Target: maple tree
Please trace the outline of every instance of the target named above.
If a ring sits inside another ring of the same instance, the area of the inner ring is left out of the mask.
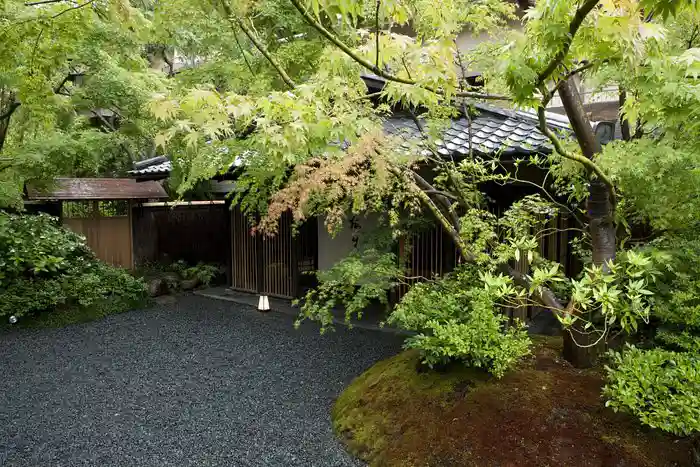
[[[699,17],[695,2],[660,0],[568,0],[537,2],[524,13],[522,31],[509,26],[517,18],[515,4],[498,0],[387,0],[373,1],[335,0],[164,1],[136,7],[125,1],[6,3],[2,18],[0,141],[2,145],[2,179],[17,199],[18,187],[37,170],[48,174],[100,172],[120,155],[156,145],[173,157],[181,194],[236,162],[241,168],[233,200],[252,216],[262,216],[256,228],[274,234],[280,214],[291,209],[297,223],[318,215],[332,232],[343,227],[348,216],[376,212],[388,234],[363,243],[329,271],[319,272],[319,285],[303,301],[302,316],[329,323],[331,307],[343,303],[348,315],[359,314],[371,300],[386,300],[386,292],[405,276],[391,244],[428,215],[451,237],[462,261],[456,273],[442,279],[431,279],[407,294],[388,319],[418,334],[407,343],[420,349],[429,364],[459,359],[503,375],[528,349],[523,330],[504,321],[499,307],[533,302],[552,310],[579,345],[566,356],[580,365],[589,363],[600,343],[621,332],[634,342],[652,337],[654,345],[686,352],[698,343],[697,300],[700,287],[694,276],[700,249],[694,232],[697,207],[698,125]],[[504,165],[497,156],[444,157],[435,143],[453,117],[471,118],[479,101],[535,111],[553,152]],[[562,212],[577,220],[578,253],[585,267],[582,273],[567,278],[561,266],[541,256],[537,246],[547,218]],[[602,146],[584,109],[578,84],[582,78],[592,91],[619,93],[621,140]],[[493,182],[506,187],[534,181],[520,179],[518,166],[537,166],[549,179],[497,216],[489,210],[483,186]],[[415,117],[416,133],[387,135],[383,122],[397,108]],[[641,395],[625,391],[628,374],[622,370],[609,396],[617,408],[630,409]],[[119,124],[105,132],[91,127],[80,113],[102,108],[119,117]],[[562,103],[571,130],[563,134],[548,127],[546,110],[555,97]],[[624,370],[669,360],[667,355],[651,350],[617,359]],[[167,73],[149,73],[144,52],[148,48],[162,52]],[[455,45],[463,32],[491,37],[474,49],[461,50]],[[698,429],[681,415],[664,429],[684,433]],[[175,71],[170,50],[186,56],[193,66]],[[382,90],[369,95],[362,73],[384,82]],[[470,70],[481,70],[485,82],[478,86],[466,79]],[[524,258],[530,265],[526,273],[511,266]],[[684,370],[694,371],[696,360],[683,358]],[[84,77],[82,86],[71,85],[74,74]],[[143,104],[155,90],[148,113]]]
[[[145,105],[154,91],[163,88],[163,75],[149,69],[147,50],[152,35],[149,9],[122,1],[45,1],[29,2],[6,0],[0,16],[0,205],[20,206],[23,184],[29,180],[49,180],[56,175],[109,175],[126,171],[134,160],[152,149],[153,119]]]

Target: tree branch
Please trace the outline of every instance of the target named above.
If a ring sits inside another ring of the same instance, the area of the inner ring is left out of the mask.
[[[60,83],[53,88],[53,92],[57,94],[58,94],[61,89],[71,78],[73,75],[69,73],[66,77],[64,77]]]
[[[33,2],[24,3],[25,6],[33,6],[46,4],[61,3],[66,1],[68,0],[43,0],[39,1],[35,1]]]
[[[416,172],[412,171],[413,177],[416,183],[425,194],[434,194],[436,198],[445,209],[450,218],[454,230],[458,232],[460,228],[460,223],[459,218],[453,208],[450,199],[455,197],[436,189],[436,188]]]
[[[594,162],[583,156],[567,152],[563,147],[561,142],[551,129],[547,126],[544,106],[538,106],[539,127],[540,131],[546,136],[548,137],[556,152],[563,157],[581,164],[596,175],[609,189],[614,197],[614,186],[612,182]]]
[[[239,17],[234,15],[227,0],[222,0],[221,3],[229,21],[235,22],[258,50],[268,61],[278,73],[287,86],[291,89],[295,88],[296,84],[289,76],[285,70],[269,52],[265,46],[258,40],[254,33]]]
[[[0,115],[0,121],[10,118],[12,115],[22,103],[16,101],[11,103],[8,109],[5,113],[1,114]]]
[[[578,8],[569,25],[569,31],[565,38],[561,49],[557,53],[545,69],[540,73],[538,75],[536,86],[538,86],[545,82],[562,62],[568,53],[574,38],[585,18],[598,4],[600,0],[586,0],[586,2]]]
[[[375,45],[376,48],[375,67],[379,69],[380,49],[379,45],[380,40],[379,36],[380,30],[380,25],[379,16],[380,10],[381,0],[376,0],[376,4],[375,21],[376,25],[375,36],[375,40],[376,44]]]
[[[436,94],[445,94],[441,90],[418,84],[415,80],[400,77],[387,72],[363,58],[355,52],[317,21],[304,9],[299,0],[290,0],[294,7],[297,9],[307,22],[327,39],[352,59],[363,67],[377,75],[387,80],[403,84],[411,85],[420,87]],[[482,99],[503,100],[511,100],[506,96],[472,92],[459,92],[454,95],[457,97],[469,97]]]
[[[585,63],[578,67],[561,76],[560,80],[556,83],[554,87],[546,93],[546,99],[543,99],[543,105],[546,106],[550,102],[554,95],[567,80],[572,77],[580,73],[593,67],[596,63],[591,61],[591,62],[586,61]]]
[[[691,36],[688,41],[688,45],[687,47],[688,49],[692,48],[693,43],[696,38],[699,31],[697,23],[695,26],[694,24],[693,30],[691,34]]]
[[[565,307],[551,290],[546,287],[540,287],[533,292],[536,300],[541,303],[553,312],[561,314],[568,314],[569,307]],[[527,276],[511,267],[505,263],[499,265],[498,270],[505,275],[510,276],[516,284],[528,290],[530,290],[531,282]]]
[[[95,0],[89,0],[84,3],[77,5],[77,6],[65,9],[52,16],[51,15],[51,19],[55,19],[64,14],[71,11],[80,9],[93,3],[94,3]]]
[[[632,136],[630,127],[629,120],[621,113],[619,117],[621,128],[622,137],[624,141],[630,141]],[[624,88],[620,87],[619,92],[619,108],[622,110],[626,102],[627,96],[626,92]]]
[[[255,74],[252,67],[240,42],[236,31],[235,28],[232,28],[233,32],[234,39],[243,57],[245,63],[246,63],[247,67],[252,75],[254,76]]]

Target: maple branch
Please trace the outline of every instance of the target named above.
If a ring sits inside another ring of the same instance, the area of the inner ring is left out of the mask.
[[[43,0],[39,1],[24,3],[25,6],[33,6],[47,4],[57,3],[61,3],[66,1],[68,0]]]
[[[379,42],[380,42],[379,35],[380,26],[379,17],[380,10],[381,0],[376,0],[376,5],[375,20],[376,26],[375,37],[376,45],[375,43],[376,48],[375,67],[379,68],[380,51]]]
[[[614,189],[614,185],[610,179],[605,174],[600,167],[591,160],[581,155],[567,152],[563,147],[561,141],[547,125],[546,120],[545,108],[543,106],[539,106],[537,110],[539,119],[539,128],[542,133],[549,138],[556,152],[563,157],[581,164],[596,175],[608,188],[614,200],[615,194]]]
[[[442,206],[445,208],[446,212],[449,216],[455,231],[459,231],[460,222],[459,218],[452,207],[452,204],[449,198],[457,198],[453,196],[438,190],[420,175],[414,171],[411,172],[416,183],[426,195],[433,194]]]
[[[245,63],[246,63],[247,67],[252,75],[254,76],[255,74],[251,65],[239,40],[238,35],[234,27],[233,29],[232,27],[234,39],[243,57]]]
[[[52,16],[51,15],[51,19],[55,19],[64,14],[71,11],[80,9],[84,7],[92,4],[96,0],[89,0],[84,3],[77,5],[77,6],[65,9]]]
[[[2,114],[0,114],[0,121],[3,120],[10,118],[12,115],[21,104],[20,102],[12,102],[6,112]]]
[[[576,68],[561,76],[560,80],[558,81],[552,89],[548,91],[543,94],[542,104],[545,108],[556,93],[567,81],[567,80],[575,75],[593,67],[595,64],[595,62],[585,62],[584,64]]]
[[[58,94],[61,89],[71,78],[73,75],[69,73],[62,80],[58,85],[53,88],[53,92],[57,94]]]
[[[568,53],[575,36],[587,15],[597,6],[600,0],[587,0],[584,4],[579,7],[573,17],[569,25],[569,30],[564,40],[562,48],[557,53],[548,65],[542,72],[538,74],[538,78],[536,84],[538,86],[545,82],[555,70],[562,62]]]
[[[240,28],[258,50],[267,60],[278,73],[287,86],[291,89],[295,88],[296,84],[289,76],[285,70],[269,52],[265,46],[258,40],[254,33],[239,17],[234,15],[227,0],[222,0],[221,3],[229,21],[233,22],[239,26]]]
[[[620,113],[619,120],[620,122],[622,138],[625,141],[631,141],[631,133],[629,119],[621,111]],[[620,86],[618,95],[619,103],[619,107],[622,111],[626,103],[627,97],[626,90]]]
[[[434,93],[442,95],[445,92],[429,86],[420,85],[416,81],[391,74],[363,58],[359,55],[316,20],[309,14],[301,4],[299,0],[290,0],[294,7],[297,9],[307,22],[323,36],[356,62],[373,73],[387,80],[403,84],[416,86]],[[511,100],[508,96],[496,95],[474,92],[468,92],[462,91],[454,94],[457,97],[469,97],[481,99],[502,100]]]
[[[698,29],[698,25],[696,24],[693,29],[691,36],[688,41],[688,49],[692,48],[693,43],[696,38],[699,31]]]

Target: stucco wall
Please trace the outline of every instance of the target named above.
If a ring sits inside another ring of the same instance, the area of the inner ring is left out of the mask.
[[[328,269],[341,259],[351,252],[354,247],[353,242],[353,231],[348,220],[345,221],[343,229],[334,236],[331,236],[328,232],[325,223],[325,219],[320,218],[318,224],[318,269],[323,270]],[[377,227],[379,223],[378,216],[370,213],[368,216],[360,216],[356,217],[356,221],[359,226],[359,233],[370,231]]]

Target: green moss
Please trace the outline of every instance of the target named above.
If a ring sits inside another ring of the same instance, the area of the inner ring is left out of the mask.
[[[345,439],[354,454],[368,461],[375,461],[385,447],[387,435],[392,436],[403,427],[402,423],[393,423],[393,410],[399,408],[412,398],[420,398],[422,405],[426,404],[444,407],[448,402],[444,396],[453,393],[462,386],[477,386],[492,378],[480,369],[473,369],[458,365],[443,372],[432,371],[422,367],[418,351],[409,350],[390,359],[379,362],[353,381],[337,400],[332,413],[334,429],[339,436]]]
[[[0,330],[9,330],[13,328],[58,328],[70,325],[94,321],[99,320],[111,315],[125,312],[134,309],[143,307],[149,305],[151,300],[147,299],[136,302],[126,302],[122,300],[110,298],[95,303],[89,306],[76,306],[49,311],[31,315],[23,316],[15,325],[11,325],[5,320],[0,327]]]
[[[337,400],[332,413],[334,428],[353,454],[376,466],[449,466],[514,465],[525,466],[556,465],[578,465],[576,459],[587,458],[594,465],[605,465],[622,460],[628,465],[649,466],[666,465],[670,459],[678,465],[689,465],[689,443],[642,430],[633,419],[614,413],[603,406],[600,396],[601,380],[599,371],[576,371],[560,359],[561,338],[536,338],[533,347],[533,356],[522,363],[519,369],[498,380],[480,371],[462,367],[449,368],[442,372],[429,371],[419,366],[419,354],[414,351],[408,351],[378,363],[353,381]]]

